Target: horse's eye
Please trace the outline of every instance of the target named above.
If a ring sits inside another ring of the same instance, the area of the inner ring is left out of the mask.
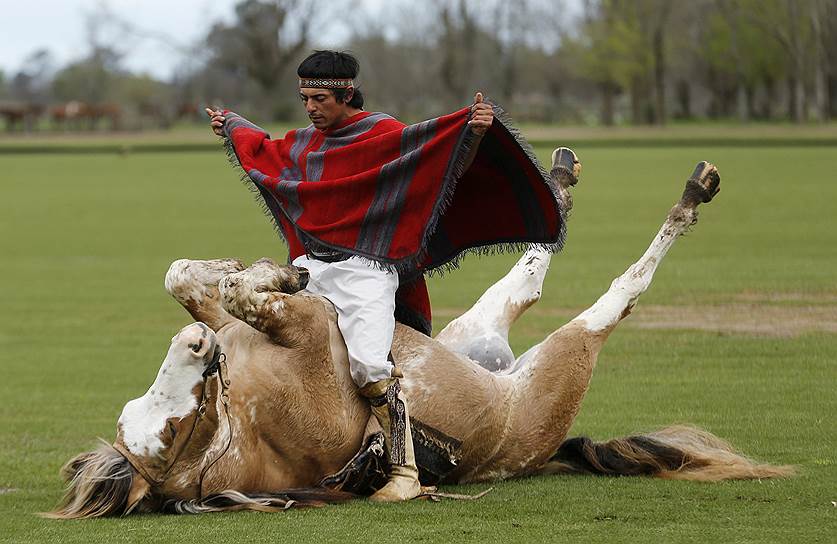
[[[198,340],[198,342],[194,344],[189,344],[189,347],[194,351],[192,352],[198,353],[202,347],[203,342],[202,340]]]

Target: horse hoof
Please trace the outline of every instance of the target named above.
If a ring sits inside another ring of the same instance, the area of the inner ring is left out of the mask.
[[[182,303],[190,300],[196,302],[202,299],[206,294],[207,288],[217,286],[219,281],[227,275],[243,270],[244,266],[240,261],[233,259],[199,260],[180,259],[173,262],[166,274],[164,282],[165,288],[169,294]]]
[[[681,201],[686,207],[695,207],[701,203],[709,203],[720,190],[720,177],[717,168],[707,161],[701,161],[696,167],[691,177],[687,180],[685,189]]]
[[[564,188],[577,185],[581,169],[581,165],[576,154],[570,148],[560,147],[554,150],[552,154],[552,165],[550,175],[560,186]]]

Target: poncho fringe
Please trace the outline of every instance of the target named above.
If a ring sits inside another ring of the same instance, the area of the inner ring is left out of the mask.
[[[551,240],[535,242],[520,238],[519,234],[505,239],[501,238],[456,248],[455,252],[440,260],[430,262],[430,245],[442,219],[451,207],[460,181],[466,173],[465,166],[475,140],[474,136],[466,122],[463,126],[442,178],[441,189],[434,204],[432,212],[424,227],[418,251],[410,257],[397,259],[371,254],[358,249],[339,246],[298,229],[296,233],[307,247],[325,248],[341,258],[348,258],[355,255],[366,257],[382,269],[396,272],[404,279],[413,279],[423,274],[440,275],[458,268],[463,258],[468,255],[493,255],[511,252],[522,252],[534,246],[550,252],[556,252],[562,249],[566,236],[566,211],[563,206],[555,182],[539,162],[532,147],[514,126],[508,114],[499,105],[493,104],[495,120],[490,130],[505,131],[535,168],[544,185],[549,189],[554,205],[558,227]],[[230,164],[239,171],[241,180],[257,197],[260,207],[284,242],[290,245],[279,219],[267,204],[264,192],[251,177],[242,165],[236,152],[232,137],[223,137],[223,144]],[[279,206],[288,222],[295,224],[283,206]]]

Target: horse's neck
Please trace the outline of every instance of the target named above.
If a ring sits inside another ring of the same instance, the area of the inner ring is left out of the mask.
[[[226,345],[230,378],[230,410],[233,431],[232,444],[223,464],[238,463],[277,467],[272,472],[261,476],[280,486],[313,485],[317,481],[308,481],[339,470],[359,448],[368,418],[366,403],[358,395],[350,374],[346,349],[335,323],[330,323],[327,340],[331,356],[322,357],[322,350],[277,346],[261,333],[249,334],[244,330],[230,332]],[[226,424],[219,420],[219,430],[212,447],[217,448],[224,439],[221,427]]]

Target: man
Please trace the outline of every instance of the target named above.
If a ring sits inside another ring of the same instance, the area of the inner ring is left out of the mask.
[[[409,127],[387,115],[363,111],[364,98],[353,82],[359,71],[358,61],[346,52],[316,51],[299,65],[299,96],[312,123],[309,127],[290,132],[283,140],[271,140],[264,131],[232,112],[206,109],[213,132],[223,137],[241,167],[257,187],[278,228],[288,243],[293,265],[309,270],[308,291],[328,298],[336,308],[339,326],[347,347],[352,376],[384,431],[390,461],[389,482],[370,498],[379,502],[411,499],[420,493],[407,405],[389,357],[396,319],[430,334],[429,300],[422,275],[426,270],[454,263],[465,250],[510,240],[560,243],[563,225],[554,197],[508,131],[495,134],[491,146],[509,148],[512,162],[496,183],[501,191],[529,183],[522,201],[528,204],[510,214],[510,227],[492,218],[484,225],[467,217],[482,199],[495,181],[489,174],[486,186],[469,174],[472,165],[485,175],[506,159],[486,156],[475,164],[481,142],[494,121],[494,108],[477,92],[471,108]],[[466,205],[457,203],[457,194],[477,191]],[[477,224],[473,233],[461,224],[466,219]],[[555,216],[552,220],[531,219],[538,215]],[[516,172],[522,163],[524,174]]]

